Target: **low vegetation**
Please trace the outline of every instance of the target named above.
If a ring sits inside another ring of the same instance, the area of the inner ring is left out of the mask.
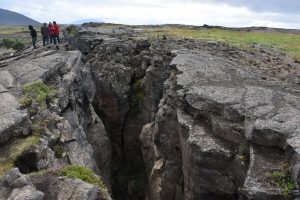
[[[31,37],[28,28],[28,26],[4,26],[0,25],[0,43],[2,43],[3,38],[4,39],[8,39],[14,42],[14,47],[9,47],[18,51],[19,50],[24,47],[31,44]],[[38,34],[38,40],[42,39],[41,38],[41,36],[39,32],[40,28],[41,27],[33,27],[37,30]],[[7,48],[3,46],[2,46],[2,47]]]
[[[168,37],[179,38],[201,39],[206,40],[211,40],[223,42],[237,47],[246,49],[251,48],[255,45],[260,45],[279,48],[293,55],[296,59],[300,60],[300,34],[294,34],[275,32],[254,32],[235,30],[229,30],[216,28],[204,29],[195,29],[184,27],[170,27],[154,28],[147,28],[145,32],[155,37],[164,35]]]
[[[56,158],[63,158],[65,154],[65,150],[63,146],[64,145],[56,144],[53,148],[55,155]]]
[[[6,38],[4,38],[0,43],[0,47],[2,47],[8,49],[13,49],[17,51],[19,51],[23,49],[24,49],[25,45],[25,44],[17,40]]]
[[[24,97],[20,100],[21,105],[25,107],[33,104],[37,104],[41,110],[46,109],[47,107],[47,101],[50,101],[53,97],[55,94],[55,90],[51,88],[46,85],[41,81],[34,81],[34,82],[26,84],[23,87],[24,93]]]
[[[26,32],[27,34],[28,30],[28,27],[26,26],[0,26],[0,34],[6,35],[10,35],[13,34]]]
[[[36,135],[40,135],[45,128],[51,123],[49,120],[45,119],[41,119],[37,118],[37,119],[32,120],[32,134]]]
[[[14,167],[15,166],[15,162],[17,159],[19,157],[24,153],[31,149],[31,148],[39,143],[39,136],[29,136],[25,138],[21,138],[14,141],[10,144],[9,144],[4,148],[0,154],[0,175],[3,175],[5,171],[6,171]]]
[[[272,180],[277,186],[278,187],[282,189],[284,197],[287,198],[289,194],[292,190],[296,188],[296,184],[292,181],[290,176],[287,172],[279,171],[275,171],[269,174],[269,175],[272,179]]]
[[[96,175],[92,170],[84,166],[76,165],[67,165],[59,170],[58,174],[62,176],[65,176],[74,179],[80,179],[91,184],[96,185],[100,188],[100,192],[107,192],[107,189],[105,185],[101,179],[101,177]]]

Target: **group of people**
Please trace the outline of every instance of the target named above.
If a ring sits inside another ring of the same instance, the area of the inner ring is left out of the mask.
[[[59,26],[54,20],[52,24],[52,22],[49,22],[48,26],[45,22],[41,28],[41,33],[43,41],[43,46],[50,43],[56,45],[56,48],[59,48],[58,44],[60,44],[59,34],[60,32]],[[32,39],[32,44],[34,49],[36,49],[37,33],[35,29],[34,29],[32,25],[29,25],[29,28]]]

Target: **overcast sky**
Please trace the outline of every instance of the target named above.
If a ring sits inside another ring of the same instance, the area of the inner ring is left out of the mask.
[[[18,12],[41,22],[46,22],[55,20],[60,23],[69,23],[76,20],[85,19],[99,19],[108,22],[128,24],[158,24],[171,23],[197,25],[209,24],[210,25],[218,25],[234,27],[253,26],[263,26],[289,28],[296,28],[300,29],[300,0],[0,0],[0,8],[2,8]]]

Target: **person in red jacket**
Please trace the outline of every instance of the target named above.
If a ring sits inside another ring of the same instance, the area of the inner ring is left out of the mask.
[[[58,43],[59,44],[60,44],[59,35],[60,30],[59,29],[59,25],[55,22],[57,21],[53,21],[53,25],[55,30],[55,38],[57,39]]]
[[[56,40],[55,36],[56,34],[55,29],[52,23],[50,21],[48,26],[49,28],[50,43],[52,44],[52,40],[54,44],[56,44]]]

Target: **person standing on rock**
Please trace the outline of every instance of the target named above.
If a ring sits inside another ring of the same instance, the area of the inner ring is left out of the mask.
[[[46,23],[45,22],[41,28],[41,32],[43,39],[43,45],[44,47],[46,43],[49,44],[49,28],[48,28]]]
[[[59,29],[59,25],[55,22],[57,21],[53,21],[53,25],[55,30],[55,37],[57,40],[58,44],[60,44],[59,35],[60,30]]]
[[[37,34],[36,30],[34,29],[32,25],[29,25],[28,27],[30,31],[30,34],[32,38],[32,44],[34,49],[36,49]]]
[[[50,43],[52,44],[52,41],[55,45],[56,43],[55,34],[55,30],[53,25],[52,22],[49,22],[48,28],[49,28]]]

